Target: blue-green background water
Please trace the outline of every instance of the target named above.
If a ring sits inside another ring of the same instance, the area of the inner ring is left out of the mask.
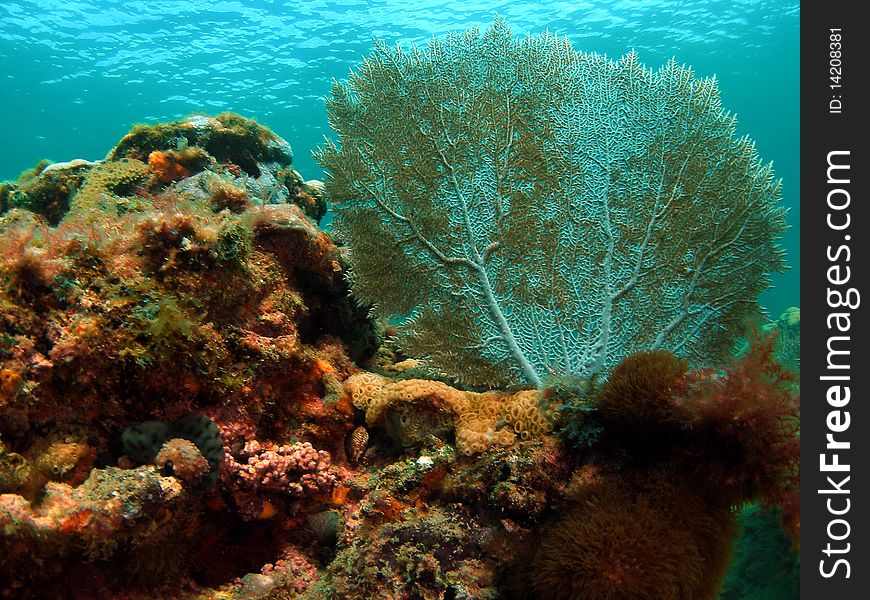
[[[294,146],[294,164],[306,179],[323,177],[309,154],[329,133],[323,99],[333,78],[343,78],[370,51],[373,37],[404,44],[422,44],[431,36],[490,22],[497,13],[505,17],[516,35],[549,31],[568,36],[576,48],[618,57],[634,47],[648,67],[659,68],[670,56],[695,68],[697,75],[718,77],[724,107],[738,115],[739,134],[751,134],[763,159],[772,162],[783,183],[783,198],[792,228],[784,240],[792,270],[774,278],[774,288],[761,299],[774,316],[799,301],[799,2],[780,0],[605,0],[556,2],[521,0],[479,2],[454,0],[389,0],[201,1],[197,0],[107,1],[44,0],[0,3],[0,113],[3,117],[0,150],[0,179],[13,178],[40,159],[101,158],[134,123],[176,119],[192,112],[236,111],[270,126]]]

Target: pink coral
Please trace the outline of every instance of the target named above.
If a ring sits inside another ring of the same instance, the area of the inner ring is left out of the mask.
[[[331,458],[328,452],[316,450],[310,443],[306,442],[278,446],[272,443],[262,444],[254,440],[246,443],[241,455],[247,456],[247,464],[240,466],[238,476],[245,484],[274,491],[287,491],[294,495],[300,495],[306,492],[312,493],[325,492],[332,488],[335,477],[328,471],[331,464]]]
[[[227,447],[227,458],[222,465],[222,479],[225,485],[233,491],[240,513],[245,519],[268,518],[274,515],[276,504],[283,504],[286,499],[296,499],[330,492],[336,480],[329,452],[315,449],[310,442],[299,442],[288,445],[278,445],[270,442],[262,443],[256,440],[247,440],[243,447],[234,453]]]

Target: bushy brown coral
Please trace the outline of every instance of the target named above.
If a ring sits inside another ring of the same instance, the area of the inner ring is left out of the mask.
[[[0,219],[0,284],[11,294],[33,301],[44,295],[53,281],[68,265],[57,248],[51,245],[51,236],[43,225],[29,213],[15,210]]]
[[[227,209],[235,213],[240,213],[251,206],[251,202],[249,197],[245,191],[226,181],[220,180],[213,183],[209,188],[210,194],[210,203],[214,210],[220,210]]]
[[[704,502],[684,487],[666,481],[661,487],[646,485],[635,487],[618,478],[609,478],[589,488],[580,504],[552,526],[537,549],[529,571],[533,596],[542,600],[711,600],[715,597],[727,564],[730,540],[734,533],[733,516],[727,507],[711,510]]]
[[[616,367],[596,398],[611,451],[627,450],[625,459],[634,466],[668,465],[678,470],[703,494],[712,499],[723,499],[734,505],[760,500],[769,506],[783,506],[788,527],[795,533],[798,527],[799,401],[796,376],[774,359],[775,337],[757,337],[751,342],[749,350],[723,371],[702,370],[687,372],[685,362],[665,352],[651,352],[629,356]]]
[[[603,419],[615,426],[634,433],[658,427],[673,421],[675,405],[674,396],[682,390],[683,379],[688,371],[688,363],[676,357],[673,353],[665,351],[651,351],[628,355],[613,369],[596,400]]]

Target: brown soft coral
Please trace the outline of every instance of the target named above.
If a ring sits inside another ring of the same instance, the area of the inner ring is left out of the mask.
[[[39,296],[39,292],[45,292],[54,279],[69,263],[60,256],[59,248],[52,243],[53,239],[50,231],[40,220],[23,211],[16,211],[0,218],[0,287],[6,287],[11,294],[25,297],[32,300]]]
[[[783,507],[785,524],[795,537],[799,528],[799,399],[796,376],[774,359],[774,338],[758,337],[751,342],[749,350],[723,371],[702,370],[688,373],[685,362],[665,352],[648,352],[630,356],[617,366],[596,398],[610,447],[629,451],[625,457],[629,463],[641,468],[666,464],[681,471],[699,492],[710,498],[724,498],[733,505],[759,500],[766,505]]]
[[[590,486],[577,506],[550,528],[536,552],[529,571],[531,586],[536,597],[557,600],[610,600],[616,598],[631,598],[635,600],[710,600],[716,597],[728,560],[731,540],[735,531],[734,518],[728,506],[713,509],[689,489],[668,479],[666,474],[659,474],[664,480],[659,482],[652,478],[634,487],[624,480],[612,477]]]
[[[688,371],[688,363],[668,351],[652,351],[628,355],[614,368],[597,399],[597,404],[603,418],[632,434],[645,433],[648,428],[656,427],[673,420],[675,408],[674,395],[682,390],[684,378]]]
[[[210,195],[210,202],[213,209],[217,211],[227,209],[235,213],[240,213],[251,206],[251,200],[247,193],[243,190],[231,183],[223,180],[219,180],[211,184],[209,189]]]

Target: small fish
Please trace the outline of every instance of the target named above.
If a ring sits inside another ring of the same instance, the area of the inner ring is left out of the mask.
[[[345,437],[345,452],[348,459],[351,464],[357,464],[366,452],[369,438],[366,428],[362,426],[358,426]]]

